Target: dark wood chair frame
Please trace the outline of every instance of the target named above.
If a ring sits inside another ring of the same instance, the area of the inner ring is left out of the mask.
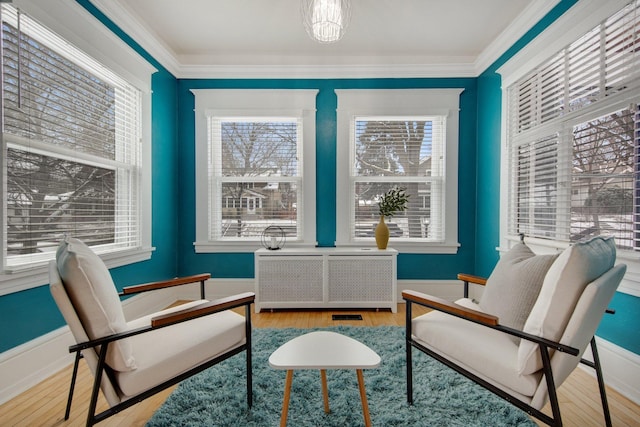
[[[534,417],[551,426],[558,427],[562,426],[562,422],[557,394],[552,372],[549,350],[555,350],[576,356],[580,353],[578,349],[507,327],[500,325],[497,317],[460,306],[443,299],[412,291],[403,291],[402,296],[406,303],[406,362],[407,396],[408,405],[413,403],[412,348],[416,348],[461,374]],[[550,416],[508,393],[437,353],[413,340],[412,329],[412,304],[416,304],[446,313],[538,344],[539,349],[543,364],[543,372],[547,386],[552,415]],[[612,426],[606,394],[605,385],[597,349],[595,336],[590,341],[593,358],[593,362],[583,359],[579,362],[594,369],[597,377],[605,421],[607,427]],[[464,297],[468,298],[469,283],[485,285],[486,279],[476,276],[465,274],[459,274],[458,279],[464,282]],[[607,310],[607,313],[613,314],[614,310]]]
[[[68,351],[75,354],[75,358],[70,387],[64,419],[68,421],[77,375],[79,362],[82,358],[82,351],[100,346],[98,363],[93,384],[86,425],[91,426],[136,404],[188,378],[241,352],[246,351],[246,383],[247,403],[250,409],[253,401],[252,380],[251,321],[251,306],[256,298],[254,293],[249,292],[211,301],[183,310],[152,318],[150,325],[125,332],[111,335],[70,346]],[[102,412],[96,414],[96,410],[102,375],[107,375],[114,385],[113,372],[105,362],[108,347],[112,342],[148,332],[219,312],[223,311],[244,306],[246,342],[242,345],[190,369],[170,379],[134,396]],[[205,296],[205,281],[210,278],[210,273],[191,276],[126,287],[119,293],[120,297],[171,287],[200,282],[200,295],[203,300]]]

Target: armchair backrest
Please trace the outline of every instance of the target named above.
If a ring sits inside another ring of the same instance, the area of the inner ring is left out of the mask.
[[[551,359],[551,363],[556,386],[562,384],[580,362],[580,360],[594,336],[603,316],[611,301],[626,271],[626,265],[620,264],[610,269],[598,278],[586,286],[576,305],[560,340],[561,343],[579,349],[578,357],[559,352],[555,352]],[[548,393],[545,380],[542,380],[532,400],[532,406],[541,408],[546,401]]]
[[[550,267],[545,277],[537,299],[524,325],[523,332],[542,337],[555,341],[559,341],[563,335],[570,320],[574,316],[576,307],[586,288],[613,267],[616,259],[616,247],[612,237],[607,238],[599,236],[588,240],[575,243],[560,254]],[[518,351],[518,369],[520,374],[525,375],[534,373],[542,369],[542,362],[537,344],[527,340],[521,340]],[[598,316],[604,315],[604,308]]]
[[[89,247],[79,240],[71,237],[65,237],[58,249],[56,254],[57,268],[67,294],[81,323],[90,339],[95,339],[126,331],[127,324],[119,297],[109,271],[104,263]],[[107,365],[114,370],[126,372],[136,368],[135,360],[131,346],[127,339],[114,341],[109,347],[106,358]]]
[[[72,334],[77,344],[90,340],[84,328],[68,295],[59,273],[56,260],[52,260],[49,264],[49,271],[50,291]],[[110,381],[108,375],[103,375],[101,382],[101,389],[110,406],[114,406],[122,400],[120,395]],[[82,351],[83,356],[93,375],[96,374],[98,362],[98,355],[95,349],[92,348]]]

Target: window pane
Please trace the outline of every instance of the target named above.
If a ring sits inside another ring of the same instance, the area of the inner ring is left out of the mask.
[[[52,249],[56,247],[64,233],[77,237],[91,245],[114,243],[115,171],[26,152],[21,150],[9,149],[7,160],[7,231],[7,246],[9,255],[31,254]]]
[[[221,219],[221,238],[252,238],[261,237],[263,230],[270,225],[277,225],[283,229],[287,237],[297,237],[297,203],[298,197],[296,184],[289,182],[262,182],[226,182],[222,184]]]
[[[222,166],[221,175],[226,176],[298,176],[297,147],[297,139],[298,125],[296,121],[283,122],[269,121],[262,122],[254,121],[223,121],[221,125],[222,151]]]
[[[248,118],[210,118],[210,129],[212,141],[212,169],[213,181],[215,198],[212,202],[213,208],[210,227],[211,239],[245,239],[254,241],[260,239],[265,228],[271,225],[281,226],[288,238],[298,239],[301,233],[299,229],[301,225],[298,208],[300,182],[300,162],[298,149],[302,126],[296,118]]]
[[[355,183],[355,198],[354,202],[355,220],[353,227],[353,235],[357,238],[365,238],[374,236],[374,230],[380,218],[378,204],[379,196],[394,187],[404,188],[409,196],[409,200],[406,211],[397,213],[391,218],[384,218],[390,230],[390,237],[399,238],[405,238],[426,239],[430,241],[439,241],[443,239],[441,226],[430,227],[431,224],[441,224],[442,200],[439,191],[433,191],[440,186],[433,182],[359,182]]]
[[[634,115],[632,110],[622,110],[578,125],[573,128],[573,164],[571,213],[571,241],[594,235],[614,235],[619,248],[633,249],[633,198],[635,147],[634,136]]]
[[[444,173],[444,117],[389,118],[361,117],[355,120],[355,161],[353,175],[356,179],[354,183],[354,215],[351,234],[355,239],[371,237],[379,218],[378,206],[377,202],[380,195],[394,187],[404,188],[409,198],[406,211],[397,213],[394,217],[385,219],[390,229],[390,237],[400,239],[419,239],[427,241],[440,241],[444,240],[443,197],[444,191],[442,177]],[[356,177],[376,177],[372,180]]]
[[[71,149],[109,159],[115,159],[115,89],[73,62],[23,32],[19,46],[17,29],[3,21],[3,73],[4,131],[28,139],[33,139],[49,144],[60,145]]]
[[[356,141],[355,150],[355,168],[354,175],[359,176],[432,176],[432,167],[434,132],[434,124],[432,120],[412,121],[401,120],[385,121],[362,119],[355,122]]]
[[[523,233],[529,236],[548,238],[556,236],[557,220],[558,186],[558,137],[554,135],[536,142],[519,146],[514,159],[515,181],[514,193],[515,201],[512,222],[515,226],[511,233],[518,234]]]

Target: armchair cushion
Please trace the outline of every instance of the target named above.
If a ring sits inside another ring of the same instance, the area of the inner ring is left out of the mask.
[[[616,250],[614,241],[612,237],[606,238],[599,236],[589,240],[575,243],[564,251],[555,261],[549,270],[545,278],[537,300],[523,328],[524,332],[543,337],[555,341],[560,340],[575,307],[586,286],[613,267],[616,257]],[[537,344],[522,339],[518,353],[518,368],[520,373],[524,375],[538,371],[543,367]]]
[[[520,375],[517,368],[518,345],[510,339],[508,334],[441,312],[435,310],[412,319],[412,333],[415,340],[436,352],[461,365],[495,384],[509,389],[523,396],[533,396],[539,383],[540,374]],[[475,310],[481,310],[479,306],[470,300],[463,297],[454,303]]]
[[[120,300],[110,274],[104,263],[91,249],[78,239],[65,237],[58,249],[56,255],[57,268],[66,290],[90,339],[94,339],[125,331],[127,325]],[[136,368],[136,362],[128,339],[123,339],[110,344],[106,360],[107,364],[113,369],[121,371],[128,371]]]
[[[557,257],[557,254],[549,255],[536,255],[525,243],[518,243],[507,252],[503,254],[488,279],[482,296],[479,302],[481,311],[497,316],[501,325],[521,330],[534,305],[547,272]],[[516,343],[520,342],[518,337],[509,336]]]
[[[245,325],[245,317],[231,310],[227,310],[155,330],[129,338],[136,356],[137,370],[115,372],[119,388],[125,396],[131,396],[148,389],[189,369],[243,344],[246,342]],[[199,300],[174,307],[130,321],[127,326],[130,330],[151,325],[151,318],[196,306],[208,301]]]

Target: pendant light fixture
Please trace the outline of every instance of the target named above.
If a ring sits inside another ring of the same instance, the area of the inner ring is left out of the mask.
[[[351,15],[351,7],[350,0],[301,0],[301,11],[305,28],[308,34],[312,39],[321,43],[332,43],[341,39],[349,23]]]

